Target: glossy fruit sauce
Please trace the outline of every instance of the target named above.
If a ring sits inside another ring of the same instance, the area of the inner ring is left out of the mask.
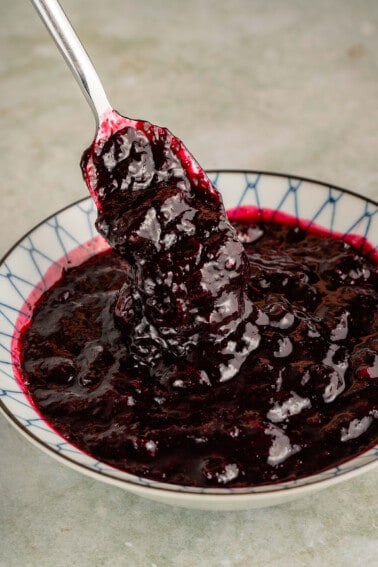
[[[240,487],[298,478],[321,471],[367,449],[377,443],[378,389],[377,287],[378,273],[376,261],[344,240],[314,229],[306,231],[298,221],[251,208],[239,211],[228,221],[219,194],[209,185],[195,182],[171,152],[173,142],[125,128],[99,146],[93,145],[84,155],[82,164],[87,180],[90,162],[90,187],[99,208],[97,227],[113,248],[65,271],[61,279],[37,302],[32,319],[24,328],[18,342],[24,382],[33,401],[44,418],[69,441],[100,460],[137,475],[166,482],[205,487]]]

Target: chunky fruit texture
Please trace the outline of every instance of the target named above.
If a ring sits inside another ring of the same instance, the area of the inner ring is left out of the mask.
[[[215,382],[228,380],[236,374],[250,352],[257,346],[259,338],[257,328],[248,320],[252,307],[247,295],[249,265],[244,249],[228,219],[219,194],[207,179],[193,174],[190,160],[183,164],[180,158],[181,143],[166,130],[145,124],[143,131],[127,126],[117,131],[104,141],[96,142],[84,155],[82,163],[84,175],[91,163],[90,190],[95,195],[99,211],[96,227],[112,247],[128,261],[125,277],[115,308],[115,315],[136,361],[149,369],[151,376],[167,374],[167,365],[174,369],[175,380]],[[184,356],[186,361],[184,372],[180,361]]]
[[[206,487],[241,487],[299,478],[340,463],[377,443],[378,407],[377,266],[347,242],[316,231],[303,231],[300,222],[268,223],[263,211],[252,210],[230,225],[219,195],[183,145],[165,129],[112,116],[118,127],[99,137],[83,157],[81,167],[98,208],[97,228],[115,251],[96,256],[82,265],[68,270],[60,281],[38,303],[31,324],[25,328],[19,341],[25,382],[36,406],[47,420],[71,442],[101,460],[132,473],[160,481]]]
[[[244,245],[250,268],[247,294],[253,308],[247,320],[259,329],[260,341],[233,378],[213,385],[197,379],[185,357],[178,358],[176,364],[168,363],[152,380],[148,368],[136,362],[113,315],[128,264],[124,258],[111,252],[96,256],[81,266],[68,270],[61,281],[44,296],[37,307],[31,324],[24,332],[20,342],[23,355],[23,370],[30,394],[44,418],[73,443],[99,459],[129,472],[162,481],[196,486],[227,487],[249,486],[299,478],[337,464],[377,443],[378,403],[377,268],[346,243],[328,236],[306,233],[297,227],[259,221],[260,212],[249,220],[234,224],[236,233]],[[209,358],[216,355],[206,342]]]

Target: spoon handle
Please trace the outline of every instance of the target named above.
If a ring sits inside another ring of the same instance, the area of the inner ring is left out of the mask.
[[[31,1],[61,52],[84,94],[95,116],[97,128],[101,122],[101,117],[112,109],[100,80],[88,55],[71,25],[61,6],[57,0],[31,0]]]

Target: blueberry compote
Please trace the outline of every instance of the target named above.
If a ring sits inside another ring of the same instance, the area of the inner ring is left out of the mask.
[[[241,487],[303,477],[337,464],[377,443],[378,400],[377,271],[376,261],[357,251],[351,244],[318,231],[304,230],[300,222],[268,220],[263,211],[251,210],[229,222],[217,191],[208,183],[194,177],[177,157],[176,139],[151,129],[144,134],[127,126],[84,153],[83,168],[99,210],[97,228],[114,248],[70,269],[37,303],[31,322],[24,329],[19,340],[23,375],[32,399],[44,417],[68,440],[97,458],[128,472],[161,481],[204,487]]]
[[[129,125],[90,147],[83,157],[82,167],[91,192],[95,197],[99,213],[96,225],[99,232],[119,254],[126,259],[125,278],[115,305],[115,316],[136,362],[148,368],[150,376],[165,382],[204,383],[205,387],[229,379],[236,374],[251,351],[256,348],[260,339],[257,327],[250,320],[252,305],[247,293],[249,273],[248,259],[243,247],[226,215],[220,195],[205,177],[193,173],[191,156],[182,159],[182,143],[167,130],[144,123],[144,132]]]

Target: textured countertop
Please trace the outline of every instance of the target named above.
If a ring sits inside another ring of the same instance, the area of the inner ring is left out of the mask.
[[[63,4],[92,56],[114,107],[129,116],[167,126],[184,141],[205,168],[250,168],[302,175],[342,186],[378,199],[378,3],[374,0],[322,0],[315,2],[296,0],[193,0],[189,2],[170,0],[64,0]],[[289,504],[263,510],[235,512],[201,512],[163,506],[89,479],[61,465],[35,448],[0,416],[0,567],[123,567],[325,567],[376,567],[378,554],[377,471]],[[1,255],[36,222],[87,193],[78,166],[82,151],[91,141],[95,125],[85,100],[29,2],[0,0],[1,169],[0,250]]]

